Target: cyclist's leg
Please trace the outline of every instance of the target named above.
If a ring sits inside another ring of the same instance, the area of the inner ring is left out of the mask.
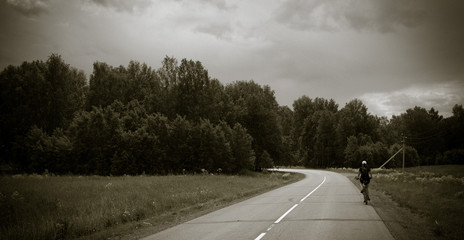
[[[363,195],[363,200],[366,205],[367,203],[367,197],[366,186],[367,185],[363,184],[363,191],[362,189]]]
[[[365,189],[366,198],[369,202],[370,201],[369,192],[369,187],[368,189],[369,185],[370,184],[366,184]]]

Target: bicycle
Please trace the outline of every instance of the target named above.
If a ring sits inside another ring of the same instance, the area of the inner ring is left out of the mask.
[[[361,192],[363,195],[364,199],[364,203],[367,205],[368,205],[368,201],[370,201],[368,186],[369,183],[363,182],[361,182],[361,188],[362,188]],[[359,180],[359,177],[355,177],[356,180]]]

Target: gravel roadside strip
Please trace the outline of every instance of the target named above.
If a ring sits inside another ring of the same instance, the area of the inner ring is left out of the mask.
[[[392,200],[391,196],[390,196],[385,193],[375,189],[374,187],[369,187],[371,200],[369,203],[375,210],[386,225],[395,239],[400,240],[416,240],[428,239],[432,240],[441,238],[435,236],[432,230],[434,226],[427,219],[427,218],[419,214],[413,212],[408,208],[400,206]],[[355,179],[356,174],[352,173],[340,173],[348,178],[354,185],[360,189],[359,181]],[[373,181],[375,181],[375,176],[373,176]]]

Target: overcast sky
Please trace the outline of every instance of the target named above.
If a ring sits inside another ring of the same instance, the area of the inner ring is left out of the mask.
[[[291,107],[294,101],[304,95],[312,98],[321,97],[335,100],[341,108],[354,97],[362,100],[372,114],[380,116],[398,115],[415,106],[420,106],[429,109],[433,107],[446,117],[450,116],[454,104],[464,104],[464,1],[458,0],[228,0],[71,0],[0,0],[0,70],[9,65],[20,65],[23,61],[44,60],[53,53],[59,54],[72,66],[85,71],[88,77],[92,72],[92,64],[96,61],[105,62],[113,66],[126,65],[132,60],[146,63],[157,70],[165,56],[175,57],[179,60],[184,58],[201,61],[211,76],[226,84],[239,80],[253,80],[262,85],[269,85],[274,91],[279,104]]]

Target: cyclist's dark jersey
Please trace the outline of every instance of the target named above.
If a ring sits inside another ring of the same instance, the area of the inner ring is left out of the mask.
[[[370,183],[370,176],[369,178],[370,168],[368,167],[361,167],[359,170],[359,171],[361,174],[361,175],[360,179],[361,183],[368,184]]]

